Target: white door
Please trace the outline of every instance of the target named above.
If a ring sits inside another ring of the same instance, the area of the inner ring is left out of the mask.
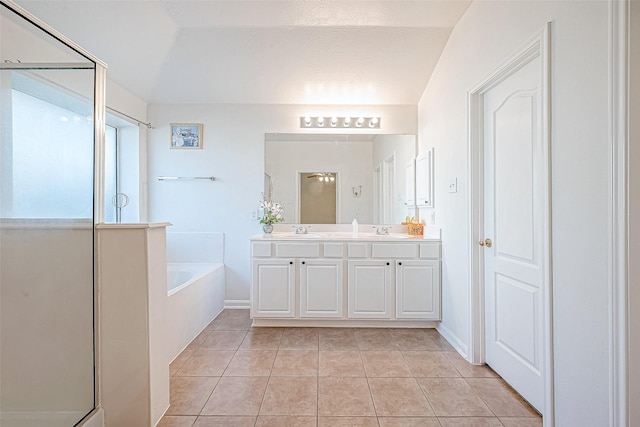
[[[542,136],[542,70],[539,56],[484,93],[483,105],[484,147],[484,234],[480,244],[484,246],[485,307],[485,328],[486,362],[539,411],[543,410],[544,396],[543,353],[543,315],[545,268],[544,253],[545,231],[543,220],[548,197],[543,174],[546,164],[543,157]]]
[[[391,279],[391,266],[389,261],[359,260],[351,260],[348,265],[348,318],[377,318],[390,319],[392,306]]]
[[[284,259],[280,260],[253,260],[253,286],[252,317],[294,317],[295,313],[295,268],[294,261],[290,259]]]
[[[396,318],[409,319],[417,319],[440,320],[440,260],[398,260],[396,263]]]
[[[343,263],[342,259],[334,260],[329,260],[321,259],[317,260],[311,259],[301,260],[300,271],[300,317],[327,317],[338,318],[342,317],[343,285]]]

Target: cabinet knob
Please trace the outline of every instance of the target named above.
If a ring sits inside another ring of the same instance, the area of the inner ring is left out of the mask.
[[[304,261],[302,261],[302,264],[304,265],[307,263]]]
[[[402,262],[398,262],[398,265],[402,265]]]
[[[293,263],[293,261],[290,261],[290,265],[294,264]]]
[[[390,265],[389,261],[388,263],[387,261],[386,265]]]

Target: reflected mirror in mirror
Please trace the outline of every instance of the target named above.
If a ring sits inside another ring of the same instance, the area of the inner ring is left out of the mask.
[[[350,224],[354,217],[363,224],[398,224],[408,216],[415,216],[415,208],[407,205],[406,182],[407,165],[416,155],[416,135],[344,134],[265,134],[265,190],[270,189],[273,200],[284,205],[285,223],[324,224],[329,223]],[[325,181],[323,174],[334,176],[335,181]]]

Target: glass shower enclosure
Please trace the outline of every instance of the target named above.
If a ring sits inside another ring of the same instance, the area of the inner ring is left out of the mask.
[[[0,6],[0,425],[7,427],[33,426],[66,427],[80,423],[96,407],[95,304],[94,279],[94,234],[95,212],[101,212],[99,197],[94,197],[102,160],[97,156],[104,138],[104,65],[11,2],[1,1]]]

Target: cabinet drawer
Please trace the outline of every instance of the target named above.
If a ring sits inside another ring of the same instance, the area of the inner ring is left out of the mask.
[[[415,258],[417,255],[417,245],[412,243],[374,243],[372,246],[372,258]]]
[[[347,250],[349,258],[365,258],[369,257],[369,245],[366,243],[348,243],[348,248]]]
[[[420,259],[440,259],[440,243],[423,243],[419,245],[420,247]]]
[[[269,257],[272,255],[271,252],[271,242],[254,242],[252,245],[252,256],[255,257]]]
[[[344,247],[343,243],[324,243],[324,257],[329,258],[342,258],[344,251]]]
[[[302,258],[300,257],[312,258],[319,257],[320,253],[320,243],[276,243],[276,257],[291,257]]]

